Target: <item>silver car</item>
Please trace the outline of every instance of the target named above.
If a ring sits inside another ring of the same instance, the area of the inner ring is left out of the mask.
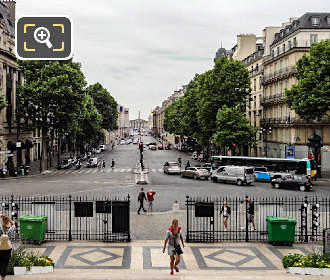
[[[177,162],[166,162],[163,167],[164,173],[169,174],[180,174],[181,170]]]
[[[183,171],[182,170],[181,177],[185,177],[192,178],[196,180],[197,179],[203,179],[201,178],[208,180],[211,174],[210,173],[208,170],[201,167],[188,167],[188,168]]]
[[[255,182],[254,171],[253,167],[239,166],[221,166],[211,174],[211,180],[214,182],[225,182],[234,183],[238,185],[247,184],[245,185],[250,185]]]

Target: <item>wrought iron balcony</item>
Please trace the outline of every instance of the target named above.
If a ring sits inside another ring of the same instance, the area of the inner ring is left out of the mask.
[[[277,79],[283,78],[296,73],[296,67],[294,64],[293,66],[285,67],[279,69],[279,70],[269,73],[265,73],[263,76],[263,84],[267,84]]]

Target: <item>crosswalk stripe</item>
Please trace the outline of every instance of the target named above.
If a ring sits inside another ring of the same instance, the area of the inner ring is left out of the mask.
[[[159,168],[161,169],[158,169],[159,172],[163,172],[163,169]]]
[[[157,169],[152,169],[152,172],[155,172],[156,170]]]
[[[85,172],[87,170],[82,170],[78,172],[80,174]]]
[[[126,169],[121,169],[120,173],[121,172],[124,172],[125,170]]]
[[[111,172],[111,169],[109,169],[106,171],[107,173]]]
[[[98,170],[97,169],[93,170],[92,174],[93,173],[94,174],[98,172]]]
[[[118,169],[114,169],[114,172],[118,172],[120,170]]]
[[[130,168],[126,170],[128,171],[126,172],[129,172],[133,169]]]
[[[90,173],[92,170],[90,169],[86,171],[86,174]]]

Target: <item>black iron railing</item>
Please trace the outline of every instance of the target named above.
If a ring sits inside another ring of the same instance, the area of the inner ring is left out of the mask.
[[[123,241],[130,241],[130,222],[129,224],[130,198],[129,196],[123,199],[111,197],[108,195],[90,198],[86,196],[47,196],[21,197],[13,196],[8,196],[0,197],[0,212],[10,215],[16,224],[17,232],[17,238],[20,239],[20,227],[19,218],[24,215],[40,215],[48,217],[45,240],[101,240],[110,242]]]
[[[290,217],[296,220],[295,240],[304,242],[322,240],[323,234],[323,229],[329,228],[330,224],[330,197],[316,198],[318,197],[292,197],[250,198],[254,203],[254,215],[255,231],[250,220],[251,218],[246,210],[249,208],[248,201],[248,197],[229,197],[207,198],[193,198],[186,196],[187,226],[186,238],[187,242],[210,242],[233,241],[268,241],[268,233],[266,216],[285,217]],[[231,209],[231,213],[228,219],[226,228],[224,224],[224,216],[220,212],[225,201]]]

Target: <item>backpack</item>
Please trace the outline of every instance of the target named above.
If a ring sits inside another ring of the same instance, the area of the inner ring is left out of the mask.
[[[8,250],[12,249],[11,241],[10,241],[8,236],[5,232],[3,228],[2,231],[3,232],[1,236],[0,237],[0,250]]]

